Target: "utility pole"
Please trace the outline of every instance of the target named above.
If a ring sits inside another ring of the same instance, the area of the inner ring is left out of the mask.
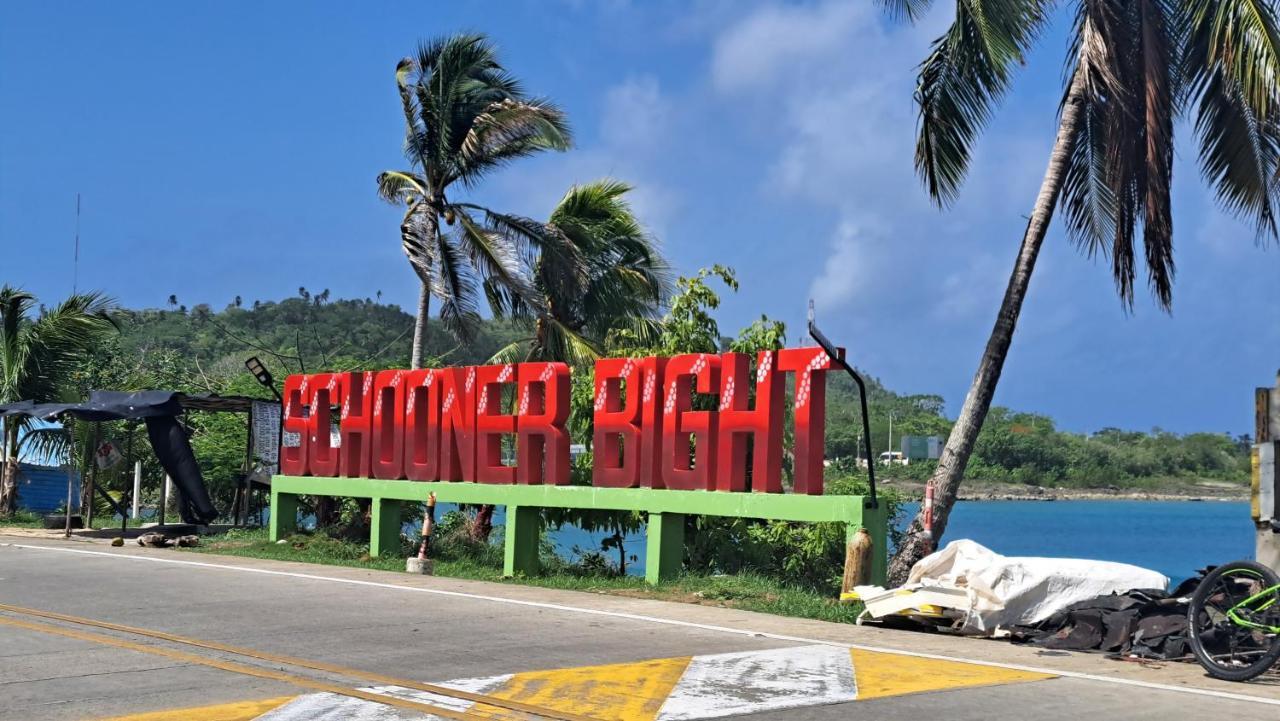
[[[892,442],[893,434],[893,429],[894,413],[891,409],[889,413],[889,418],[888,451],[889,455],[888,464],[892,466],[893,460],[893,446]]]

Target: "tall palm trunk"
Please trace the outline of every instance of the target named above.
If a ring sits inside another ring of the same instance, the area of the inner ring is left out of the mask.
[[[934,491],[932,539],[940,539],[944,533],[969,459],[988,412],[1007,355],[1038,255],[1058,201],[1081,118],[1081,92],[1084,81],[1083,73],[1076,70],[1061,115],[1060,124],[1050,160],[991,334],[957,420],[941,455],[937,469],[929,482]],[[909,527],[907,536],[890,564],[888,576],[892,586],[905,582],[913,564],[931,551],[934,541],[922,536],[923,506]]]
[[[421,369],[423,356],[428,343],[428,329],[430,306],[430,284],[424,278],[421,282],[411,357],[411,370]],[[425,243],[429,246],[436,243],[439,230],[439,217],[433,207],[427,206],[425,215],[426,229],[424,236]],[[426,203],[422,203],[417,207],[422,207]]]
[[[411,356],[411,369],[416,370],[421,368],[423,352],[427,342],[427,326],[430,309],[430,293],[429,284],[425,281],[421,281]]]
[[[4,419],[3,431],[0,435],[3,439],[3,452],[0,456],[0,516],[10,515],[16,508],[17,474],[17,423],[9,419]]]

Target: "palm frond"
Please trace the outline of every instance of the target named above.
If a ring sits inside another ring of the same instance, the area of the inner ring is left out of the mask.
[[[919,130],[915,158],[916,168],[935,203],[945,206],[955,199],[970,162],[972,144],[988,120],[993,105],[1000,100],[1006,90],[1013,71],[1038,35],[1045,21],[1050,0],[957,0],[955,20],[946,32],[933,43],[931,52],[921,66],[915,98],[919,109]],[[915,6],[921,3],[895,2],[896,7]]]
[[[494,229],[478,223],[466,209],[459,208],[456,213],[461,244],[470,258],[471,265],[483,280],[491,280],[532,307],[539,308],[546,304],[540,293],[532,284],[521,266],[519,250],[513,239]]]
[[[426,179],[408,172],[400,171],[385,171],[377,176],[378,194],[383,200],[396,205],[413,203],[417,199],[424,199],[429,197]]]
[[[918,20],[933,5],[933,0],[876,0],[879,5],[884,8],[889,15],[897,19],[904,19],[911,22]]]
[[[1214,188],[1219,202],[1230,212],[1253,220],[1259,239],[1279,238],[1276,219],[1276,180],[1280,167],[1280,39],[1273,4],[1259,0],[1185,0],[1183,10],[1187,19],[1186,51],[1182,68],[1196,112],[1196,128],[1202,172]]]
[[[49,459],[65,462],[70,462],[73,448],[73,440],[63,427],[29,427],[24,431],[20,431],[17,454],[21,457],[37,459]]]
[[[571,132],[564,112],[550,102],[540,99],[524,100],[513,98],[506,98],[490,105],[472,121],[457,150],[455,177],[466,185],[474,184],[487,172],[512,160],[547,150],[567,150],[571,143]]]
[[[532,338],[521,338],[504,346],[493,354],[488,361],[491,364],[512,364],[524,362],[531,360],[530,353]]]
[[[434,280],[434,271],[437,265],[440,245],[438,241],[439,232],[438,219],[433,210],[427,203],[415,202],[410,205],[402,221],[401,228],[402,246],[411,266],[422,282],[430,285]]]
[[[436,265],[430,281],[431,292],[441,303],[440,318],[447,331],[462,342],[470,342],[475,336],[480,320],[476,305],[477,289],[465,256],[443,232],[436,237],[434,257]]]
[[[549,361],[561,361],[577,366],[588,366],[601,356],[601,351],[596,343],[567,325],[554,318],[549,317],[540,320],[542,328],[541,339],[535,338],[530,354],[530,360]]]
[[[1174,0],[1137,0],[1123,5],[1105,0],[1082,0],[1077,15],[1072,49],[1075,61],[1068,74],[1072,81],[1063,102],[1079,103],[1081,113],[1063,187],[1067,226],[1074,240],[1089,253],[1108,256],[1119,296],[1127,309],[1133,305],[1137,259],[1134,251],[1140,231],[1150,286],[1160,305],[1169,308],[1173,276],[1171,186],[1173,158],[1173,122],[1181,89],[1176,69],[1178,44]]]

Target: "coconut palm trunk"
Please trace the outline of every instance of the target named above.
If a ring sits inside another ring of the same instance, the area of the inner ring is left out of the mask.
[[[934,491],[932,538],[940,538],[945,531],[964,472],[989,409],[1007,356],[1037,258],[1064,184],[1065,176],[1081,120],[1083,74],[1077,70],[1062,108],[1059,127],[1046,172],[1031,215],[991,334],[957,420],[952,429],[940,458],[937,469],[929,482]],[[890,564],[889,581],[893,585],[904,583],[912,566],[932,550],[933,540],[923,535],[923,507],[911,524],[906,538]]]
[[[420,289],[414,333],[411,360],[411,369],[416,370],[422,368],[422,359],[427,342],[427,335],[430,310],[430,287],[428,282],[422,281],[420,285]]]
[[[3,429],[3,453],[0,462],[0,516],[9,515],[16,509],[17,471],[17,458],[18,446],[16,437],[18,428],[17,423],[10,419],[5,419]]]

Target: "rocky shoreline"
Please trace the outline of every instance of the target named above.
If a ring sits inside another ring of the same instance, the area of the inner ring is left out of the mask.
[[[1044,502],[1091,500],[1218,502],[1240,502],[1249,500],[1249,487],[1227,484],[1197,485],[1161,492],[1114,488],[1074,489],[1005,485],[975,484],[969,487],[962,486],[957,500],[964,502],[983,501],[1040,501]],[[916,482],[908,483],[890,481],[882,485],[901,494],[909,500],[918,501],[923,497],[924,484]]]
[[[1138,492],[1127,492],[1080,491],[1067,493],[1052,492],[1043,494],[1019,494],[995,492],[975,493],[963,493],[958,496],[958,501],[1036,501],[1049,502],[1063,500],[1125,500],[1158,501],[1211,502],[1240,502],[1248,500],[1248,494],[1234,495],[1192,495]]]

